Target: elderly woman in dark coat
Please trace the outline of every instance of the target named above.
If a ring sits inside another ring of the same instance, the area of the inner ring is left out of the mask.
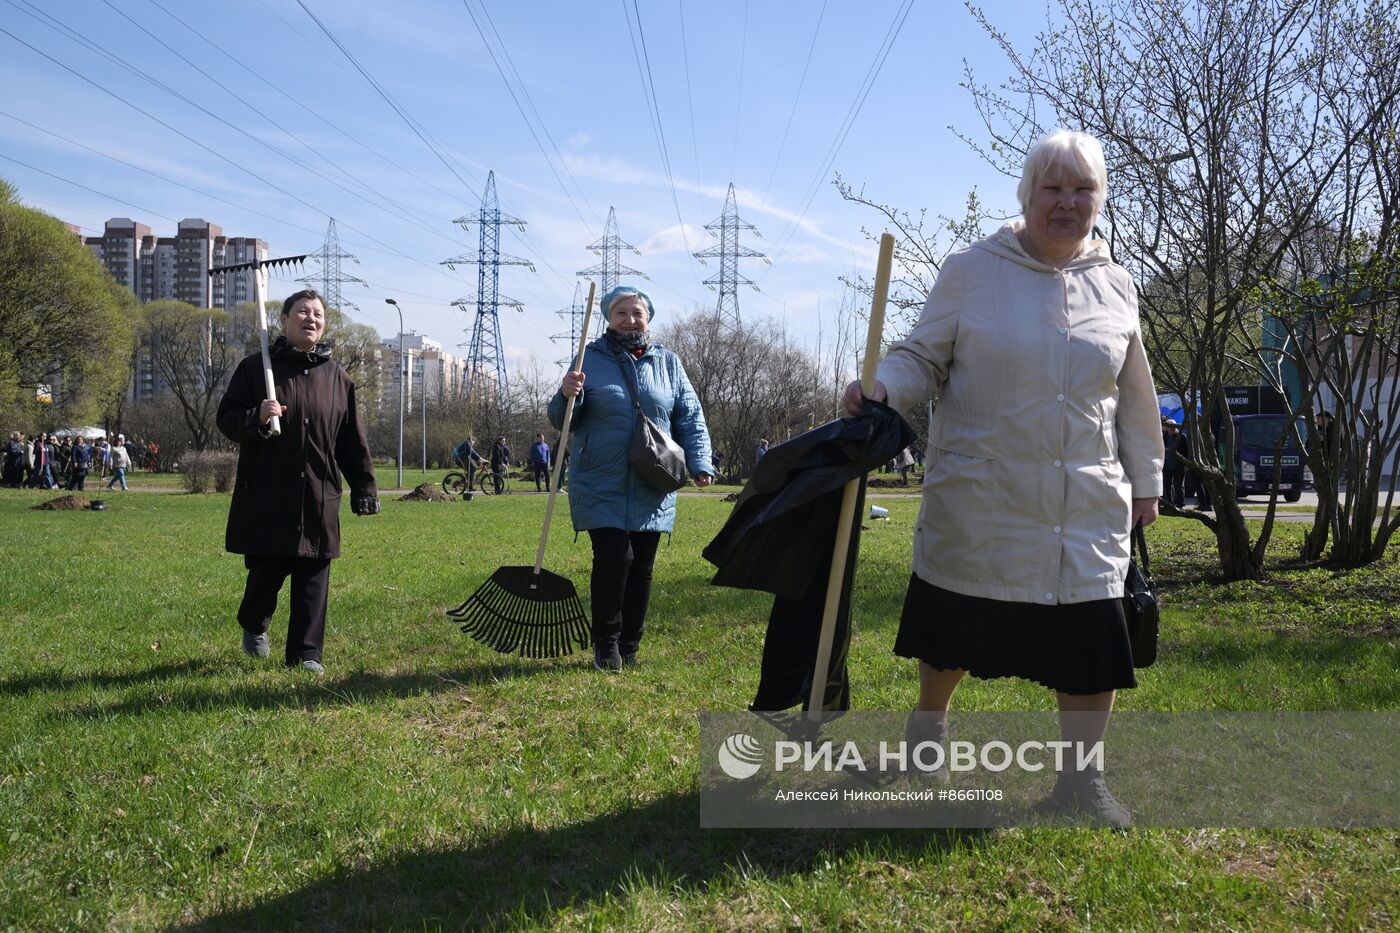
[[[244,358],[234,373],[217,412],[218,428],[240,446],[238,469],[226,533],[226,550],[245,555],[248,578],[237,618],[243,629],[243,650],[253,658],[270,654],[267,633],[283,582],[291,576],[290,617],[285,663],[320,674],[331,559],[340,554],[339,517],[342,473],[350,486],[354,514],[377,514],[379,506],[368,443],[356,409],[354,385],[346,373],[319,344],[325,328],[325,306],[317,292],[308,289],[287,297],[280,312],[284,333],[270,349],[276,399],[265,398],[261,353]],[[281,435],[270,435],[272,417],[281,417]]]

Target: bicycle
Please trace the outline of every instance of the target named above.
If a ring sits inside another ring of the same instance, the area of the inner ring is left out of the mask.
[[[483,465],[478,471],[475,476],[477,486],[483,493],[488,495],[493,494],[498,495],[510,493],[510,487],[507,473],[494,471],[487,465]]]
[[[441,487],[444,493],[451,495],[464,495],[471,487],[471,467],[462,463],[461,459],[455,456],[453,458],[459,469],[447,473],[441,483]]]

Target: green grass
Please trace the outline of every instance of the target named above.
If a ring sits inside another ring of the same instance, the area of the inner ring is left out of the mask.
[[[0,928],[425,929],[500,926],[765,929],[798,926],[1065,928],[1391,928],[1400,914],[1400,834],[1395,831],[1135,831],[1124,835],[1082,830],[760,832],[698,829],[696,711],[743,709],[755,689],[767,605],[760,595],[709,587],[710,567],[698,557],[731,508],[714,495],[684,497],[674,539],[660,551],[641,669],[611,678],[595,674],[581,656],[540,663],[491,654],[455,630],[441,612],[463,600],[496,566],[531,562],[546,499],[529,495],[440,504],[385,502],[382,516],[342,520],[345,556],[334,565],[324,680],[282,670],[275,662],[286,621],[273,624],[274,662],[242,658],[234,615],[244,576],[241,559],[221,552],[227,496],[109,495],[106,513],[27,511],[47,494],[0,490],[0,598],[5,606],[0,676]],[[1120,709],[1394,709],[1400,706],[1400,570],[1391,562],[1351,574],[1287,566],[1306,525],[1275,531],[1276,574],[1267,584],[1211,583],[1211,542],[1193,522],[1164,520],[1150,531],[1165,606],[1162,660],[1120,697]],[[851,665],[856,708],[906,710],[917,695],[914,666],[891,655],[918,500],[888,498],[891,521],[871,523],[864,537]],[[1052,697],[1025,682],[968,680],[955,701],[964,709],[1052,709]],[[586,597],[590,549],[560,520],[545,565],[575,581]]]

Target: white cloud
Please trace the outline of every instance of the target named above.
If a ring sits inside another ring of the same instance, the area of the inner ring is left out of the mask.
[[[588,145],[592,140],[592,135],[584,131],[581,131],[574,134],[567,140],[567,144],[571,147],[576,148],[581,148]]]
[[[683,254],[709,246],[712,238],[702,229],[689,225],[672,225],[654,234],[637,248],[646,256],[655,256],[673,253]]]

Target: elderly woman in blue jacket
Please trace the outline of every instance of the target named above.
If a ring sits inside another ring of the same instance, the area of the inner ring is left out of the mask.
[[[605,294],[599,304],[608,324],[605,334],[588,345],[581,371],[568,372],[547,411],[552,424],[560,429],[569,397],[576,397],[570,450],[571,474],[569,489],[570,510],[575,530],[588,532],[592,543],[591,607],[595,670],[613,672],[635,665],[649,599],[653,565],[661,533],[673,530],[676,494],[657,491],[631,469],[628,458],[636,419],[634,393],[644,412],[686,452],[687,469],[697,487],[709,486],[714,475],[709,437],[701,404],[676,353],[652,342],[649,326],[655,309],[650,297],[634,287],[619,285]]]

